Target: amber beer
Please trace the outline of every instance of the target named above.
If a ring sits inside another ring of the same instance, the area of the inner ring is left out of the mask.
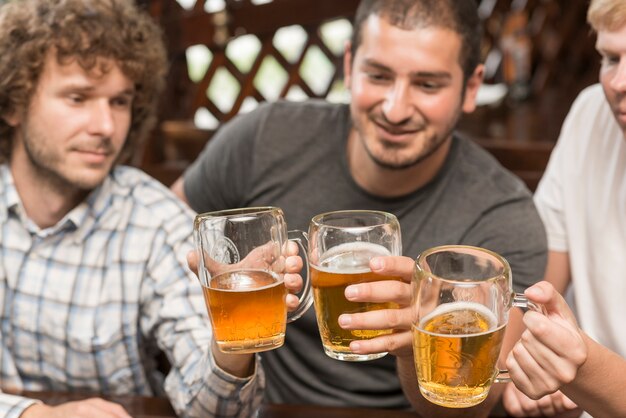
[[[285,302],[287,291],[280,277],[264,270],[241,270],[223,273],[210,278],[209,286],[203,286],[205,300],[212,320],[214,335],[220,351],[230,353],[249,353],[270,350],[283,345],[286,326],[287,307]]]
[[[497,326],[498,321],[493,313],[483,305],[475,302],[455,302],[442,304],[420,321],[419,326],[413,325],[413,343],[417,375],[421,393],[431,402],[450,408],[464,408],[478,404],[485,399],[498,372],[496,365],[499,355],[505,329],[505,325]]]
[[[373,273],[369,267],[369,262],[372,257],[391,254],[386,248],[378,244],[354,242],[339,245],[324,253],[318,265],[311,265],[310,273],[314,299],[314,304],[322,341],[326,354],[337,359],[352,361],[368,360],[384,356],[386,353],[363,356],[354,354],[350,351],[349,344],[355,340],[364,340],[391,333],[392,329],[384,330],[345,330],[338,325],[338,318],[341,314],[366,312],[374,310],[397,308],[397,303],[372,303],[350,302],[345,297],[345,288],[350,284],[387,280],[401,280],[395,276],[386,276]]]

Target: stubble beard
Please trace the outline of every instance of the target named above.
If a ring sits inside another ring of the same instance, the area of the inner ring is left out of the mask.
[[[41,187],[48,190],[54,190],[58,193],[69,194],[86,194],[101,184],[104,178],[98,181],[93,181],[86,178],[80,179],[71,179],[59,169],[64,163],[59,155],[55,153],[47,151],[43,145],[46,140],[44,136],[30,128],[27,122],[21,132],[21,138],[24,150],[30,166],[33,171],[36,181],[40,182]]]
[[[383,155],[377,155],[370,147],[366,138],[368,134],[360,123],[354,123],[358,135],[363,144],[365,151],[373,162],[378,166],[387,170],[398,171],[414,167],[427,159],[437,152],[452,136],[454,130],[460,117],[461,111],[458,109],[455,116],[445,130],[441,135],[434,134],[427,138],[421,139],[425,144],[421,151],[411,158],[399,159],[393,162],[393,158],[384,158]],[[400,153],[402,148],[393,144],[386,144],[382,141],[383,152],[380,154],[385,154],[389,151],[396,154]]]

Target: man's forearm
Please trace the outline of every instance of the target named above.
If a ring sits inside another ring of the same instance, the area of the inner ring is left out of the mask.
[[[562,391],[582,408],[597,418],[605,418],[626,416],[626,398],[619,394],[626,385],[626,360],[595,341],[585,334],[582,335],[588,348],[588,358],[579,370],[574,381],[563,386]]]

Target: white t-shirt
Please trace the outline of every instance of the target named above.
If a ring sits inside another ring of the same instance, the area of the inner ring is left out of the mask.
[[[548,166],[535,195],[535,202],[546,227],[549,249],[569,253],[576,311],[581,328],[594,339],[626,358],[626,140],[610,109],[600,85],[594,85],[585,89],[575,101],[565,121],[557,144],[551,156]]]

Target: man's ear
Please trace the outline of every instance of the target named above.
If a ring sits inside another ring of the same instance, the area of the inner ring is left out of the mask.
[[[352,46],[350,41],[346,41],[344,47],[343,67],[344,75],[344,85],[346,89],[350,89],[351,82],[352,60],[353,59],[351,50]]]
[[[14,128],[15,128],[20,125],[21,121],[20,113],[15,110],[13,110],[9,113],[1,116],[4,121],[10,126]]]
[[[476,97],[479,89],[482,84],[484,76],[484,64],[478,64],[471,76],[467,79],[466,84],[463,102],[462,110],[466,113],[470,113],[474,111],[476,107]]]

